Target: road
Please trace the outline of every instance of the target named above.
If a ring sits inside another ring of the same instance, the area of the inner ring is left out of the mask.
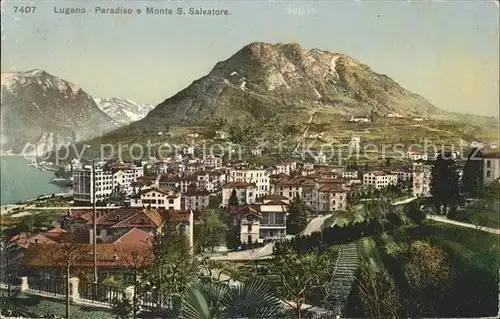
[[[333,215],[334,214],[327,214],[329,215],[319,216],[311,220],[301,234],[304,235],[310,235],[314,232],[323,230],[322,229],[322,227],[325,220]]]
[[[500,235],[500,229],[489,228],[487,227],[482,226],[476,227],[476,225],[468,223],[461,222],[449,219],[443,216],[435,215],[427,215],[427,219],[436,221],[444,223],[456,225],[462,227],[474,229],[477,229],[481,231],[490,233],[498,235]]]
[[[396,201],[398,202],[394,202],[391,204],[395,206],[397,205],[401,205],[409,203],[418,198],[419,197],[411,197],[409,198],[404,200]]]

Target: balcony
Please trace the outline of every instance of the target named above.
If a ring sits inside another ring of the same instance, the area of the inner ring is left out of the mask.
[[[260,225],[260,229],[272,228],[275,229],[286,229],[286,224],[284,223],[280,224],[262,224]]]

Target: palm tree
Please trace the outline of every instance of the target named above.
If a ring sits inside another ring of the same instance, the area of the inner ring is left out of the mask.
[[[248,318],[271,318],[279,316],[282,310],[281,302],[277,296],[272,292],[270,286],[265,282],[257,277],[243,283],[235,287],[231,287],[223,283],[211,281],[206,281],[196,282],[188,286],[183,296],[181,312],[184,317],[192,319],[203,319]]]

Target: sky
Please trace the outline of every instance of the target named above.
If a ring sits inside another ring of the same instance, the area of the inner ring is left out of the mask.
[[[228,58],[244,46],[254,41],[275,43],[297,42],[305,49],[317,48],[348,55],[371,67],[375,72],[387,75],[407,89],[423,96],[437,106],[446,110],[490,116],[499,116],[499,2],[485,0],[428,2],[418,1],[256,1],[88,1],[4,1],[2,6],[1,72],[42,69],[76,84],[95,97],[114,97],[130,99],[139,103],[157,104],[170,97],[210,71],[217,62]],[[96,6],[111,8],[121,7],[145,11],[145,7],[164,8],[217,8],[229,10],[231,16],[148,15],[144,14],[120,15],[93,14]],[[54,9],[84,7],[88,12],[84,14],[67,15],[54,13]],[[14,7],[36,6],[35,13],[16,13]]]

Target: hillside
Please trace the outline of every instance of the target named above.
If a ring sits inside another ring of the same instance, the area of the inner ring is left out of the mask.
[[[41,70],[33,70],[25,72],[2,73],[1,78],[2,89],[1,94],[1,122],[2,150],[18,152],[22,151],[26,144],[39,142],[43,144],[50,140],[48,147],[53,147],[70,142],[94,138],[119,126],[113,120],[99,109],[92,97],[82,89],[67,81]]]
[[[307,120],[310,111],[325,111],[337,114],[367,116],[373,111],[379,114],[398,113],[407,116],[421,116],[444,117],[449,114],[437,108],[422,97],[403,88],[387,76],[372,71],[369,67],[346,55],[314,49],[309,51],[302,49],[298,44],[283,44],[251,43],[226,60],[216,64],[209,74],[195,81],[185,89],[161,103],[143,119],[131,125],[122,131],[133,129],[158,130],[164,125],[205,123],[222,119],[230,122],[237,119],[252,122],[270,121],[286,113],[288,122],[303,122]]]

